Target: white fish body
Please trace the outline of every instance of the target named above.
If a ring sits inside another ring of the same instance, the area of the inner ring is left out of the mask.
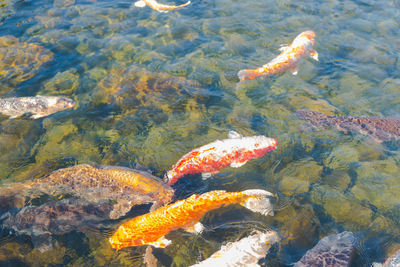
[[[220,250],[216,252],[207,259],[199,263],[192,266],[193,267],[207,267],[224,266],[228,267],[251,266],[259,266],[258,261],[265,256],[273,244],[279,241],[279,235],[274,231],[270,231],[264,232],[256,231],[256,233],[235,242],[231,242],[223,246],[222,246]]]

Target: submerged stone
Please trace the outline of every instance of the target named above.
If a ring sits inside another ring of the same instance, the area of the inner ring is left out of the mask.
[[[11,84],[16,85],[33,77],[38,69],[45,63],[51,60],[53,56],[53,53],[47,49],[34,43],[29,43],[21,42],[16,38],[12,36],[0,36],[0,81],[6,82]]]
[[[316,246],[307,252],[299,261],[294,264],[295,267],[312,267],[325,266],[346,267],[350,266],[354,252],[356,242],[356,238],[353,233],[349,232],[343,232],[339,234],[333,234],[323,238],[318,242]]]

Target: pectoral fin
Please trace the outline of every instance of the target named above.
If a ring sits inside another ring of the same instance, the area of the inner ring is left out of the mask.
[[[319,61],[318,54],[316,50],[314,50],[310,53],[310,57],[317,61]]]
[[[229,130],[228,137],[230,139],[241,138],[244,136],[239,133],[235,131],[231,130],[230,132]]]
[[[229,165],[233,168],[238,168],[246,164],[248,162],[246,161],[244,162],[233,162]]]
[[[282,44],[280,48],[279,47],[279,51],[283,52],[284,51],[289,47],[285,44]]]
[[[163,236],[162,237],[157,240],[158,241],[148,243],[148,244],[153,246],[156,247],[160,248],[164,248],[173,242],[167,239]]]
[[[34,119],[38,119],[43,117],[46,115],[40,114],[35,114],[30,117],[30,118]]]
[[[291,68],[290,69],[293,75],[297,75],[298,73],[298,69],[296,64],[295,66],[294,66]]]
[[[196,224],[189,226],[183,229],[185,230],[185,231],[193,234],[197,234],[201,233],[204,229],[204,226],[199,222],[196,223]]]
[[[138,7],[142,8],[146,6],[146,3],[142,0],[140,0],[136,2],[133,4],[137,7]]]

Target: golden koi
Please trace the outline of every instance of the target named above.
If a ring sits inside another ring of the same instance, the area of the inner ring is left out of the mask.
[[[239,70],[238,75],[240,81],[243,81],[257,78],[261,76],[265,76],[283,73],[288,70],[292,71],[293,75],[297,75],[298,69],[297,71],[298,64],[301,58],[308,55],[315,60],[318,61],[318,54],[313,47],[315,43],[315,33],[311,30],[300,33],[294,40],[291,45],[280,48],[281,54],[268,63],[256,69],[251,69]]]
[[[166,239],[165,235],[174,230],[182,228],[189,232],[198,233],[202,231],[204,227],[199,221],[205,213],[223,206],[237,203],[253,211],[264,215],[273,214],[273,209],[268,197],[274,195],[268,191],[255,189],[257,190],[248,190],[241,192],[212,191],[199,195],[193,195],[186,199],[162,207],[152,212],[136,217],[120,226],[114,234],[109,240],[111,246],[115,249],[119,249],[130,246],[151,245],[155,247],[165,247],[172,242]]]
[[[134,3],[134,5],[137,7],[145,7],[146,5],[155,10],[162,13],[166,13],[173,10],[185,7],[191,3],[191,1],[189,1],[184,4],[176,6],[174,5],[167,5],[158,3],[156,0],[140,0]]]

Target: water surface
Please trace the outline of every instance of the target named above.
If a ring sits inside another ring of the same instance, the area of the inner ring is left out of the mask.
[[[361,238],[354,266],[368,266],[374,261],[381,262],[400,246],[399,151],[399,143],[390,142],[379,144],[360,134],[345,134],[330,128],[315,132],[301,132],[298,127],[302,122],[293,115],[298,109],[310,109],[332,115],[400,117],[400,64],[399,60],[400,6],[398,1],[341,0],[315,1],[240,1],[234,0],[196,1],[181,10],[163,14],[148,8],[135,8],[132,1],[86,0],[46,0],[26,1],[0,0],[1,48],[7,48],[8,58],[0,53],[0,93],[2,97],[44,95],[60,95],[72,98],[77,102],[76,107],[39,120],[0,118],[0,181],[6,183],[38,178],[56,169],[82,163],[92,163],[133,167],[138,163],[149,168],[160,178],[183,155],[192,149],[215,140],[225,138],[231,128],[245,135],[264,135],[278,139],[278,149],[237,169],[227,168],[204,182],[198,174],[184,178],[176,185],[176,199],[216,189],[239,190],[258,188],[276,192],[279,196],[275,217],[263,217],[236,206],[210,212],[202,221],[207,229],[200,237],[178,231],[167,236],[174,243],[157,253],[163,266],[187,266],[209,256],[226,242],[240,239],[255,229],[274,228],[282,238],[281,243],[262,263],[271,266],[290,266],[323,237],[336,232],[352,231]],[[57,237],[57,246],[43,254],[34,249],[29,238],[4,235],[0,242],[0,264],[38,266],[46,264],[82,266],[118,265],[141,266],[144,247],[130,248],[115,252],[107,244],[107,231],[95,230],[85,234],[75,232]],[[237,72],[241,69],[259,67],[277,56],[281,45],[288,44],[301,32],[311,29],[316,32],[316,46],[320,61],[302,60],[297,77],[287,73],[266,79],[257,79],[238,85]],[[127,219],[139,213],[133,211]]]

